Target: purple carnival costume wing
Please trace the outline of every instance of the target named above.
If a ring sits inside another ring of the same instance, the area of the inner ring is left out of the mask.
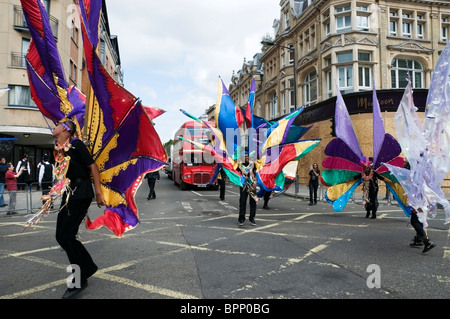
[[[53,35],[46,9],[41,1],[34,0],[30,1],[21,0],[23,11],[32,39],[26,58],[31,94],[33,100],[43,115],[54,123],[57,123],[69,118],[82,125],[84,120],[85,97],[79,90],[74,87],[69,87],[68,83],[65,78],[64,71]]]
[[[401,152],[400,144],[389,134],[385,132],[375,88],[374,86],[373,91],[373,158],[372,163],[362,152],[358,141],[346,106],[339,89],[336,102],[335,115],[336,134],[337,138],[333,139],[327,146],[325,150],[326,157],[322,164],[324,168],[321,177],[321,182],[329,187],[326,192],[325,197],[327,201],[331,203],[335,211],[342,211],[356,189],[362,182],[362,174],[365,167],[369,167],[379,174],[383,176],[384,180],[389,188],[394,194],[394,198],[399,202],[406,215],[409,215],[409,211],[404,202],[402,196],[398,195],[398,192],[403,193],[399,186],[398,182],[392,177],[383,163],[389,163],[393,165],[402,165],[403,161],[399,156]]]
[[[88,146],[99,169],[102,189],[107,205],[105,212],[94,220],[88,219],[86,224],[89,229],[95,229],[102,226],[106,226],[118,237],[122,236],[124,232],[135,227],[139,222],[138,213],[134,198],[135,193],[145,173],[158,170],[166,164],[167,155],[150,119],[162,113],[154,108],[143,107],[140,101],[116,82],[106,71],[96,53],[97,46],[99,39],[98,28],[102,5],[102,0],[85,0],[78,2],[80,8],[82,23],[83,44],[86,57],[86,64],[93,93],[88,100],[88,108],[85,127]]]

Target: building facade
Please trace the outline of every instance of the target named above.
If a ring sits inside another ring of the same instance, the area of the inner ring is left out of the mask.
[[[54,140],[51,135],[50,127],[54,124],[42,116],[31,97],[25,58],[31,38],[19,0],[0,1],[0,40],[2,44],[0,48],[0,89],[8,88],[0,98],[0,144],[5,140],[12,141],[13,147],[0,147],[0,156],[4,156],[15,165],[26,153],[33,168],[29,183],[37,180],[36,164],[40,161],[44,153],[52,154]],[[54,36],[69,85],[76,85],[85,95],[88,91],[89,83],[83,51],[82,37],[79,17],[76,10],[75,0],[43,0],[49,16]],[[123,83],[117,37],[110,35],[106,4],[103,0],[103,8],[100,38],[99,54],[106,69],[119,83]]]
[[[450,36],[450,1],[406,0],[399,1],[331,0],[280,0],[280,18],[274,21],[274,36],[272,41],[263,41],[262,55],[257,59],[263,66],[256,92],[254,113],[267,119],[276,119],[303,105],[307,108],[297,119],[295,125],[314,125],[304,138],[321,138],[322,142],[307,156],[301,160],[298,171],[301,183],[307,183],[309,169],[313,162],[320,164],[325,156],[324,149],[333,136],[333,124],[334,112],[337,90],[341,91],[350,113],[363,153],[372,156],[372,86],[376,87],[387,132],[395,136],[393,118],[404,91],[409,75],[414,91],[415,103],[420,112],[424,110],[427,92],[435,65]],[[244,74],[250,74],[244,69],[237,73],[241,76],[230,85],[230,94],[240,106],[245,106],[240,87],[248,87]]]

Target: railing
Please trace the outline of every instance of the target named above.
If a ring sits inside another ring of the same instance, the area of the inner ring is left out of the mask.
[[[20,68],[26,68],[26,62],[25,58],[26,54],[24,54],[16,52],[12,52],[11,55],[11,67]]]
[[[14,29],[22,31],[28,31],[28,26],[26,20],[24,16],[22,7],[18,5],[14,5]],[[50,24],[52,31],[53,36],[57,41],[58,37],[59,21],[54,17],[50,15],[49,20],[50,20]]]
[[[397,201],[393,197],[392,193],[386,193],[386,186],[384,182],[379,182],[378,200],[380,204],[393,205],[398,205]],[[290,194],[294,193],[295,197],[300,197],[309,198],[309,189],[307,184],[299,182],[299,178],[297,178],[296,183],[290,187],[295,190]],[[350,199],[351,202],[357,204],[362,204],[362,186],[359,186],[353,194]],[[325,195],[327,187],[319,183],[317,194],[318,201],[326,202]],[[447,199],[450,201],[450,179],[444,179],[442,188]]]
[[[0,216],[4,214],[12,211],[21,214],[31,214],[36,212],[42,207],[43,203],[40,199],[42,195],[42,190],[38,188],[39,184],[37,183],[27,184],[17,183],[18,190],[14,191],[7,191],[6,187],[3,195],[5,204],[8,206],[0,207]],[[16,204],[14,209],[11,209],[10,203],[11,195],[14,193],[16,197]],[[55,210],[59,209],[60,204],[60,200],[57,200],[54,207]]]

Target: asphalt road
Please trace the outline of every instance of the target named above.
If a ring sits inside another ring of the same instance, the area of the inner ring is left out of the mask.
[[[147,200],[148,185],[142,184],[136,196],[140,212],[141,224],[118,239],[106,227],[92,232],[80,227],[79,236],[99,267],[99,271],[89,280],[89,287],[79,295],[79,299],[143,299],[208,300],[217,299],[225,301],[248,299],[258,300],[285,299],[447,299],[450,295],[450,238],[449,225],[444,225],[442,210],[427,231],[437,247],[424,254],[417,248],[408,247],[414,231],[400,208],[394,205],[380,205],[378,219],[366,219],[361,205],[349,203],[342,213],[333,212],[329,204],[321,202],[310,207],[306,199],[283,195],[274,198],[269,202],[270,210],[262,210],[262,203],[258,203],[255,227],[247,222],[242,228],[237,225],[238,188],[228,183],[225,201],[220,201],[218,191],[200,189],[181,191],[163,173],[160,181],[156,186],[156,200]],[[38,226],[21,233],[26,215],[0,216],[0,299],[60,299],[66,288],[68,259],[54,238],[56,213],[51,213]],[[93,204],[90,215],[94,217],[101,212]],[[198,311],[202,308],[191,308]]]

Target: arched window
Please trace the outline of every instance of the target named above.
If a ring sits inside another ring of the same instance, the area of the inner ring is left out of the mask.
[[[316,102],[317,102],[317,74],[315,70],[314,70],[308,74],[305,78],[304,95],[304,103],[307,107],[308,106]]]
[[[392,82],[392,88],[405,88],[408,82],[408,74],[410,77],[411,83],[413,88],[423,88],[424,84],[423,82],[424,76],[423,67],[419,61],[413,60],[405,59],[399,58],[401,59],[393,59],[392,62],[391,76]]]

